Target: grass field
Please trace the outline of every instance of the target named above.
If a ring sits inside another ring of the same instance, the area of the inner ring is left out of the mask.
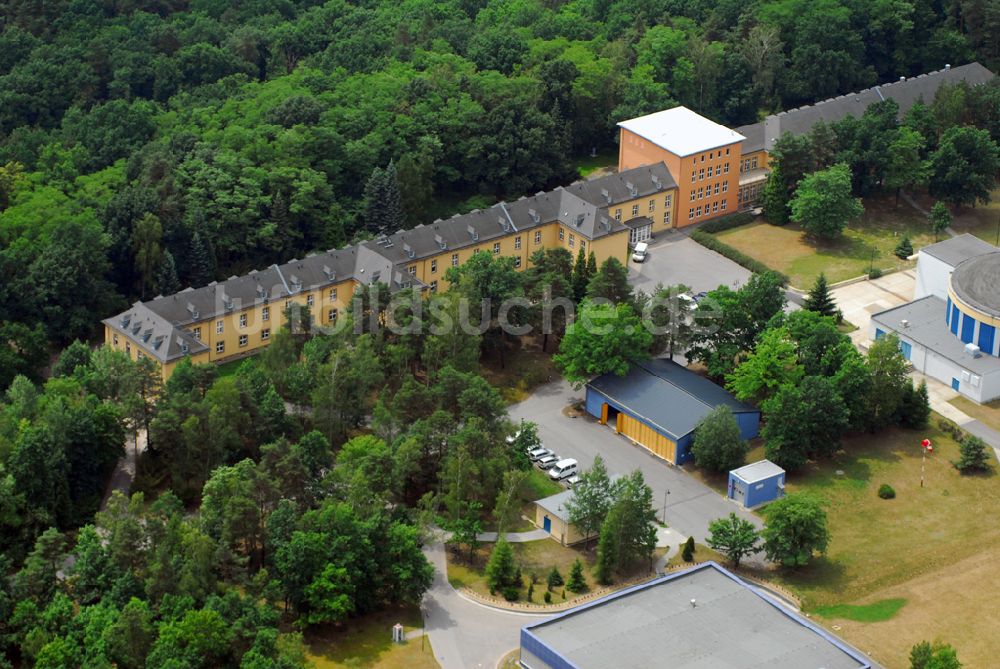
[[[1000,399],[986,404],[978,404],[962,396],[959,396],[950,400],[950,403],[971,417],[976,419],[996,430],[1000,430]]]
[[[248,360],[253,360],[252,357],[247,357],[230,361],[217,366],[217,377],[222,378],[234,375],[243,363]]]
[[[998,231],[1000,231],[1000,187],[991,192],[991,202],[987,205],[978,205],[974,207],[965,207],[953,212],[953,220],[952,229],[959,233],[970,233],[992,244],[998,244]],[[919,203],[929,210],[934,201],[927,194],[923,194],[917,198]]]
[[[352,621],[341,627],[315,631],[306,636],[307,658],[315,669],[438,669],[439,665],[435,659],[428,639],[413,639],[401,644],[391,642],[391,627],[398,622],[408,631],[422,627],[420,612],[414,607],[381,612]]]
[[[860,220],[849,225],[841,239],[831,242],[816,242],[806,238],[800,227],[791,225],[781,227],[762,222],[725,231],[717,235],[719,239],[774,269],[787,274],[796,288],[808,289],[820,272],[824,272],[831,283],[866,274],[871,266],[884,270],[909,266],[891,253],[904,235],[909,237],[915,250],[934,242],[926,217],[904,203],[894,208],[892,198],[879,197],[865,200],[865,213]]]
[[[1000,476],[961,476],[949,462],[958,457],[958,444],[934,427],[919,431],[892,430],[845,439],[845,452],[835,459],[788,478],[788,492],[807,492],[826,503],[831,541],[827,554],[802,571],[766,574],[802,597],[804,608],[843,628],[838,632],[889,667],[903,667],[910,647],[919,640],[940,638],[954,644],[967,667],[989,666],[1000,650],[1000,638],[994,633],[1000,624],[1000,611],[995,603],[1000,595],[1000,581],[989,568],[1000,552],[1000,524],[994,521],[1000,501]],[[920,439],[931,438],[936,450],[926,461],[925,488],[920,486],[921,468]],[[894,486],[898,497],[883,501],[875,493],[882,482]]]
[[[691,566],[697,563],[709,561],[714,561],[724,566],[729,566],[724,556],[716,551],[703,544],[697,543],[695,545],[694,561],[690,563],[684,561],[682,551],[680,551],[667,562],[667,566]]]

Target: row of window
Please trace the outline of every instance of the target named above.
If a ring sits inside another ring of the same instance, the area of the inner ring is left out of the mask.
[[[754,156],[751,158],[747,158],[743,160],[741,171],[743,172],[747,172],[757,168],[759,163],[758,162],[758,156]]]
[[[718,151],[708,152],[708,160],[710,161],[717,157],[721,159],[723,156],[723,152],[721,149]],[[704,163],[706,160],[706,154],[702,154],[700,157],[700,162]],[[725,150],[725,156],[730,156],[730,149],[728,146]]]
[[[760,182],[741,187],[738,194],[738,201],[741,203],[750,203],[756,201],[758,198],[764,182]]]
[[[667,194],[664,199],[664,207],[668,210],[672,207],[672,194]],[[652,213],[655,212],[656,204],[655,198],[653,198],[648,200],[648,213]],[[633,219],[639,215],[639,204],[633,204],[631,210]],[[616,208],[614,215],[615,219],[620,222],[622,219],[622,208]]]
[[[713,168],[709,166],[706,173],[706,168],[692,169],[691,182],[702,181],[707,178],[710,179],[713,177]],[[718,176],[729,173],[729,162],[714,166],[714,176]]]
[[[689,220],[691,220],[714,213],[727,210],[727,200],[722,200],[701,206],[693,207],[689,209]]]
[[[728,182],[722,182],[720,187],[720,183],[715,183],[713,193],[713,186],[700,187],[696,190],[691,188],[690,195],[690,200],[691,202],[709,197],[720,194],[720,192],[724,193],[728,192]]]

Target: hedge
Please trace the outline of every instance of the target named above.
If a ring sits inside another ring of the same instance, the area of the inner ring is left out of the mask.
[[[784,274],[776,271],[755,259],[730,246],[702,229],[693,230],[690,236],[693,240],[711,250],[715,251],[755,273],[773,272],[781,277],[782,284],[788,286],[789,278]]]
[[[737,213],[728,215],[714,219],[700,226],[699,229],[709,233],[715,234],[721,232],[748,224],[754,221],[755,217],[751,212],[739,212]]]

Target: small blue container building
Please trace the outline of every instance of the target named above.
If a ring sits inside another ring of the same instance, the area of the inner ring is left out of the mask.
[[[730,471],[728,485],[728,497],[745,508],[754,508],[783,497],[785,493],[785,470],[766,459],[742,467],[738,469]]]

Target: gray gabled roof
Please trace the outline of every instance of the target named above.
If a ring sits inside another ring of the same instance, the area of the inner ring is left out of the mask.
[[[925,247],[920,249],[919,253],[935,257],[953,268],[971,258],[995,252],[997,248],[985,241],[970,234],[965,233]]]
[[[577,181],[564,189],[599,207],[611,207],[619,203],[664,192],[677,187],[676,183],[663,161],[651,165],[643,166],[591,180]]]
[[[598,377],[586,385],[590,388],[614,401],[647,423],[657,428],[676,442],[692,433],[699,423],[711,410],[720,405],[729,406],[734,413],[759,413],[757,409],[738,401],[724,389],[672,361],[665,359],[655,359],[636,364],[624,378],[611,373]]]
[[[977,61],[963,66],[947,68],[858,91],[768,116],[764,121],[737,128],[738,132],[747,138],[742,145],[742,153],[749,153],[763,149],[770,151],[779,137],[786,132],[797,135],[806,133],[820,121],[831,123],[849,116],[860,118],[871,104],[891,98],[898,103],[900,115],[905,114],[919,99],[931,104],[938,89],[945,83],[954,84],[964,81],[973,86],[989,82],[995,75]]]
[[[131,308],[116,316],[102,321],[120,335],[127,338],[138,348],[162,363],[177,359],[189,354],[193,355],[206,351],[208,347],[186,331],[176,326],[140,302],[135,302]]]

